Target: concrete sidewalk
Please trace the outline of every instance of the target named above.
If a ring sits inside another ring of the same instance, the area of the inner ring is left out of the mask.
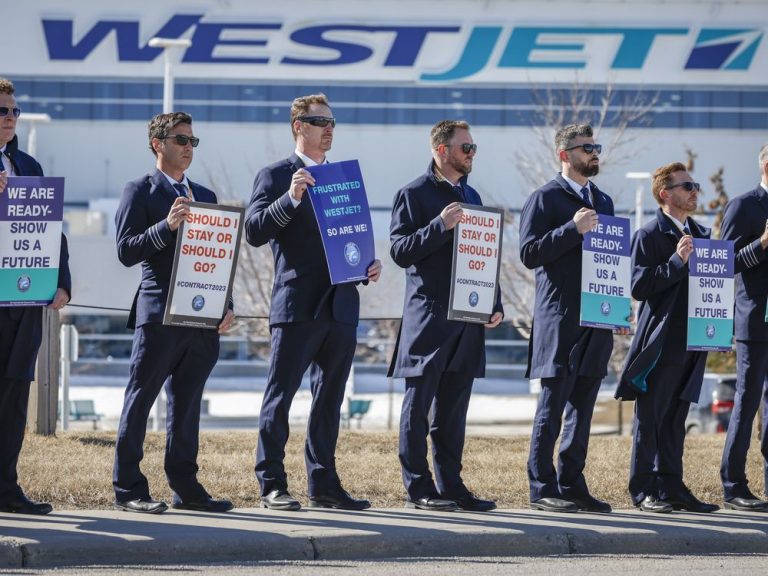
[[[361,512],[303,509],[298,512],[278,512],[261,509],[237,509],[223,515],[170,510],[157,516],[111,511],[56,511],[45,518],[0,513],[0,568],[78,565],[124,565],[148,563],[203,563],[237,561],[332,559],[363,559],[428,556],[519,556],[626,553],[642,554],[719,553],[768,553],[768,515],[721,511],[710,515],[681,513],[658,515],[623,509],[610,514],[554,514],[528,510],[505,509],[487,513],[437,513],[400,509],[378,509]]]

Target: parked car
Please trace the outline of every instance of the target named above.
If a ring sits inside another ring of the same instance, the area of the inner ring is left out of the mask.
[[[736,376],[732,374],[722,374],[706,373],[704,377],[700,396],[698,404],[691,404],[686,423],[686,433],[707,433],[726,432],[734,405],[736,381]]]

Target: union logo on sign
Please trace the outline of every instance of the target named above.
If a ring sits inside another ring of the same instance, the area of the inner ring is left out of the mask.
[[[344,255],[345,259],[350,266],[355,266],[359,264],[361,257],[359,247],[353,242],[348,242],[344,247]]]
[[[705,329],[705,333],[707,338],[710,339],[714,338],[715,334],[716,334],[716,330],[715,326],[711,324],[707,324]]]
[[[30,289],[31,285],[31,280],[28,276],[24,275],[19,277],[17,281],[17,287],[20,292],[26,292]]]
[[[205,304],[205,298],[201,295],[196,295],[192,300],[192,306],[193,310],[198,311],[202,310],[204,308]]]
[[[601,314],[605,316],[609,316],[611,312],[611,306],[609,302],[602,302],[600,306],[600,310]]]

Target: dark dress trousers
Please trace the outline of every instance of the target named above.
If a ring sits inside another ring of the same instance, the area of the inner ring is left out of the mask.
[[[0,307],[0,504],[16,499],[23,494],[18,482],[16,468],[25,433],[30,384],[34,377],[35,365],[42,338],[42,306],[22,306],[18,307]],[[44,176],[42,168],[34,158],[18,149],[18,141],[15,135],[6,147],[6,153],[1,160],[5,163],[12,162],[16,176]],[[68,262],[69,257],[66,237],[62,233],[57,287],[63,289],[71,296],[71,279]]]
[[[147,423],[151,408],[164,384],[167,397],[167,427],[164,469],[176,502],[200,501],[209,496],[197,479],[200,406],[205,383],[218,358],[220,337],[215,330],[170,326],[164,326],[162,322],[170,285],[177,231],[170,231],[166,218],[178,194],[161,171],[156,171],[126,184],[116,215],[116,232],[118,259],[126,266],[141,265],[142,277],[129,317],[128,328],[135,328],[128,381],[117,436],[114,465],[113,484],[117,502],[150,497],[148,481],[140,469]],[[199,202],[217,203],[216,194],[203,186],[189,182],[194,199]]]
[[[685,434],[685,422],[691,402],[698,402],[707,356],[706,352],[690,352],[686,350],[688,309],[688,288],[689,266],[681,260],[676,251],[677,245],[683,234],[660,208],[655,218],[636,232],[632,244],[632,296],[640,303],[636,333],[631,344],[615,397],[625,400],[635,400],[635,415],[629,489],[633,503],[637,505],[650,495],[663,500],[674,500],[684,496],[683,471],[683,454]],[[686,223],[693,238],[709,238],[710,231],[689,218]]]
[[[403,316],[388,376],[406,378],[406,387],[401,414],[399,455],[404,483],[410,500],[431,496],[460,497],[467,491],[461,478],[466,416],[474,378],[485,376],[485,327],[480,324],[447,320],[450,293],[454,230],[445,230],[440,213],[452,201],[481,205],[479,194],[467,184],[465,176],[460,182],[461,191],[455,190],[449,182],[436,179],[431,162],[427,172],[400,190],[395,196],[390,229],[391,255],[396,264],[405,269],[406,280]],[[427,462],[427,434],[431,436],[435,477],[433,482]],[[494,310],[503,312],[498,293]],[[430,406],[434,409],[431,424],[429,418]]]
[[[259,419],[259,433],[255,471],[263,496],[276,489],[287,490],[287,477],[284,466],[285,447],[289,434],[288,413],[305,371],[309,368],[312,397],[305,448],[309,496],[327,493],[341,487],[335,465],[335,449],[338,436],[341,405],[356,346],[356,328],[359,317],[359,296],[355,284],[331,285],[320,233],[307,192],[296,208],[291,201],[289,189],[293,173],[305,165],[294,155],[262,169],[256,176],[245,222],[246,239],[252,246],[260,246],[269,242],[274,258],[274,281],[269,319],[272,343],[269,373]]]
[[[577,230],[572,216],[581,208],[590,207],[559,174],[556,178],[533,192],[524,205],[520,219],[520,255],[524,266],[535,271],[535,298],[527,377],[541,379],[541,391],[534,420],[528,465],[531,502],[547,497],[584,497],[588,492],[583,473],[587,452],[592,413],[601,381],[606,374],[613,343],[612,331],[604,329],[579,327],[583,236]],[[591,183],[595,208],[599,214],[614,215],[612,199]],[[552,460],[556,440],[560,431],[564,411],[565,418],[560,445],[558,468],[556,473]]]
[[[768,194],[762,186],[733,199],[727,204],[721,228],[721,238],[733,241],[736,254],[735,271],[735,306],[734,323],[737,359],[737,378],[734,408],[729,423],[720,471],[726,501],[736,497],[751,498],[745,471],[746,461],[754,419],[762,400],[763,412],[761,438],[761,450],[764,460],[764,477],[768,481],[768,395],[765,382],[768,371],[768,324],[765,317],[768,294],[768,263],[760,239],[768,219]]]

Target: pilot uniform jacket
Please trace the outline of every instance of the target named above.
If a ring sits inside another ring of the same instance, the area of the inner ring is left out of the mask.
[[[318,318],[324,307],[329,305],[333,319],[341,323],[357,325],[359,317],[359,297],[355,283],[346,283],[333,286],[331,282],[321,236],[308,193],[304,194],[300,203],[295,208],[291,200],[289,190],[293,174],[305,165],[296,154],[263,168],[255,178],[252,195],[246,214],[245,230],[248,243],[254,246],[260,246],[269,242],[274,258],[274,279],[270,311],[270,326],[283,323],[303,322]]]
[[[656,218],[637,231],[632,241],[632,297],[640,302],[637,329],[629,350],[615,398],[626,400],[635,400],[637,393],[647,393],[647,377],[656,365],[664,349],[668,352],[673,350],[678,362],[682,362],[686,351],[687,332],[689,267],[680,258],[676,251],[677,245],[682,235],[675,224],[659,208]],[[678,398],[688,402],[698,402],[707,356],[706,352],[694,352],[693,367],[690,371]],[[687,224],[694,238],[709,238],[710,231],[689,218]]]
[[[533,192],[524,205],[520,218],[520,257],[525,267],[535,270],[535,300],[530,340],[527,378],[560,378],[575,372],[579,376],[602,378],[607,374],[607,363],[612,352],[613,340],[611,330],[580,327],[580,316],[582,249],[583,236],[578,232],[573,217],[580,208],[589,207],[559,173],[556,178]],[[612,199],[590,182],[595,209],[599,214],[614,215]]]
[[[768,265],[766,265],[766,251],[761,247],[760,237],[764,232],[768,218],[768,193],[759,185],[755,189],[731,200],[726,207],[721,229],[721,239],[734,241],[735,261],[735,307],[734,322],[735,338],[738,340],[768,342],[768,324],[765,320],[766,304],[768,297]]]
[[[174,258],[177,232],[171,230],[166,219],[170,210],[178,195],[162,172],[157,169],[151,173],[126,184],[116,215],[117,243],[118,258],[122,264],[128,267],[140,264],[142,273],[140,285],[133,302],[128,321],[128,328],[136,328],[148,323],[162,323],[169,290]],[[194,200],[198,202],[217,203],[217,198],[212,191],[188,180]]]
[[[449,203],[462,201],[449,182],[436,178],[431,162],[427,172],[400,190],[395,196],[390,230],[391,256],[397,265],[406,269],[405,300],[402,321],[388,375],[395,377],[420,377],[429,369],[435,369],[439,372],[457,372],[478,377],[485,376],[485,327],[481,324],[447,320],[450,297],[454,231],[445,229],[440,213]],[[464,176],[460,182],[465,197],[464,201],[469,204],[482,205],[479,194],[469,186]],[[503,312],[499,291],[493,311]],[[446,342],[455,342],[458,337],[458,342],[452,350],[442,345]]]
[[[35,364],[42,339],[42,307],[38,306],[0,307],[0,321],[3,325],[2,330],[0,357],[0,378],[31,382],[34,378]],[[12,162],[16,176],[44,176],[43,171],[40,165],[33,157],[18,149],[18,138],[16,136],[6,145],[6,153],[3,157],[3,163]],[[69,257],[66,237],[62,233],[57,287],[63,289],[71,296],[71,279],[68,261]]]
[[[759,184],[754,190],[745,193],[731,200],[726,207],[721,229],[721,238],[734,241],[735,263],[735,308],[734,321],[737,363],[737,375],[735,403],[729,424],[722,457],[720,473],[726,502],[734,497],[753,498],[746,474],[746,462],[752,434],[754,417],[762,404],[763,416],[760,447],[764,462],[764,486],[768,487],[768,437],[766,419],[765,380],[768,373],[768,363],[765,350],[768,339],[768,324],[765,317],[768,294],[768,265],[766,261],[766,252],[762,247],[760,237],[765,231],[768,218],[768,192]]]

